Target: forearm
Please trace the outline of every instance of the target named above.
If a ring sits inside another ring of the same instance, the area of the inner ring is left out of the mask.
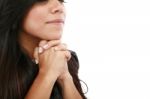
[[[25,99],[49,99],[52,91],[52,89],[57,78],[55,77],[53,76],[55,75],[49,76],[48,77],[44,75],[39,73],[35,79],[33,83],[26,96]]]
[[[72,77],[69,77],[64,80],[66,81],[61,82],[62,91],[63,97],[65,99],[82,99],[82,98],[75,86],[73,81]]]

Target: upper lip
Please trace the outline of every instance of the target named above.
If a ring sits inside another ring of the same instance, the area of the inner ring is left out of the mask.
[[[64,23],[64,19],[55,19],[53,20],[48,21],[45,23]]]

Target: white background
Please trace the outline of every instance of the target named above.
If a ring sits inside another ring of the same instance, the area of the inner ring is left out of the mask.
[[[67,12],[67,17],[63,37],[63,42],[67,43],[69,48],[77,52],[78,57],[80,62],[80,67],[79,74],[80,78],[88,84],[89,90],[87,94],[88,99],[150,99],[150,1],[148,0],[67,0],[65,5]]]

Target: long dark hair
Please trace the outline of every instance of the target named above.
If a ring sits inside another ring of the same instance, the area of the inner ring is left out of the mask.
[[[36,0],[0,0],[0,99],[24,99],[24,98],[32,84],[38,72],[38,67],[21,48],[20,44],[19,43],[19,32],[21,28],[23,20],[25,16],[34,3],[39,2]],[[83,98],[83,99],[87,99],[86,98],[82,90],[79,78],[78,79],[78,74],[79,64],[77,56],[75,52],[71,51],[72,57],[68,63],[69,67],[69,71],[71,74],[73,78],[73,80],[77,89]],[[62,99],[61,88],[57,82],[56,82],[53,88],[52,93],[50,99]]]

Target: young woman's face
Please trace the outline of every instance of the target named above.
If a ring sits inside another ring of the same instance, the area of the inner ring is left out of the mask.
[[[49,40],[60,39],[62,34],[64,24],[65,16],[65,11],[63,3],[61,0],[60,1],[56,0],[42,0],[33,5],[33,6],[29,11],[27,14],[23,23],[23,30],[24,32],[29,34],[40,39]]]

